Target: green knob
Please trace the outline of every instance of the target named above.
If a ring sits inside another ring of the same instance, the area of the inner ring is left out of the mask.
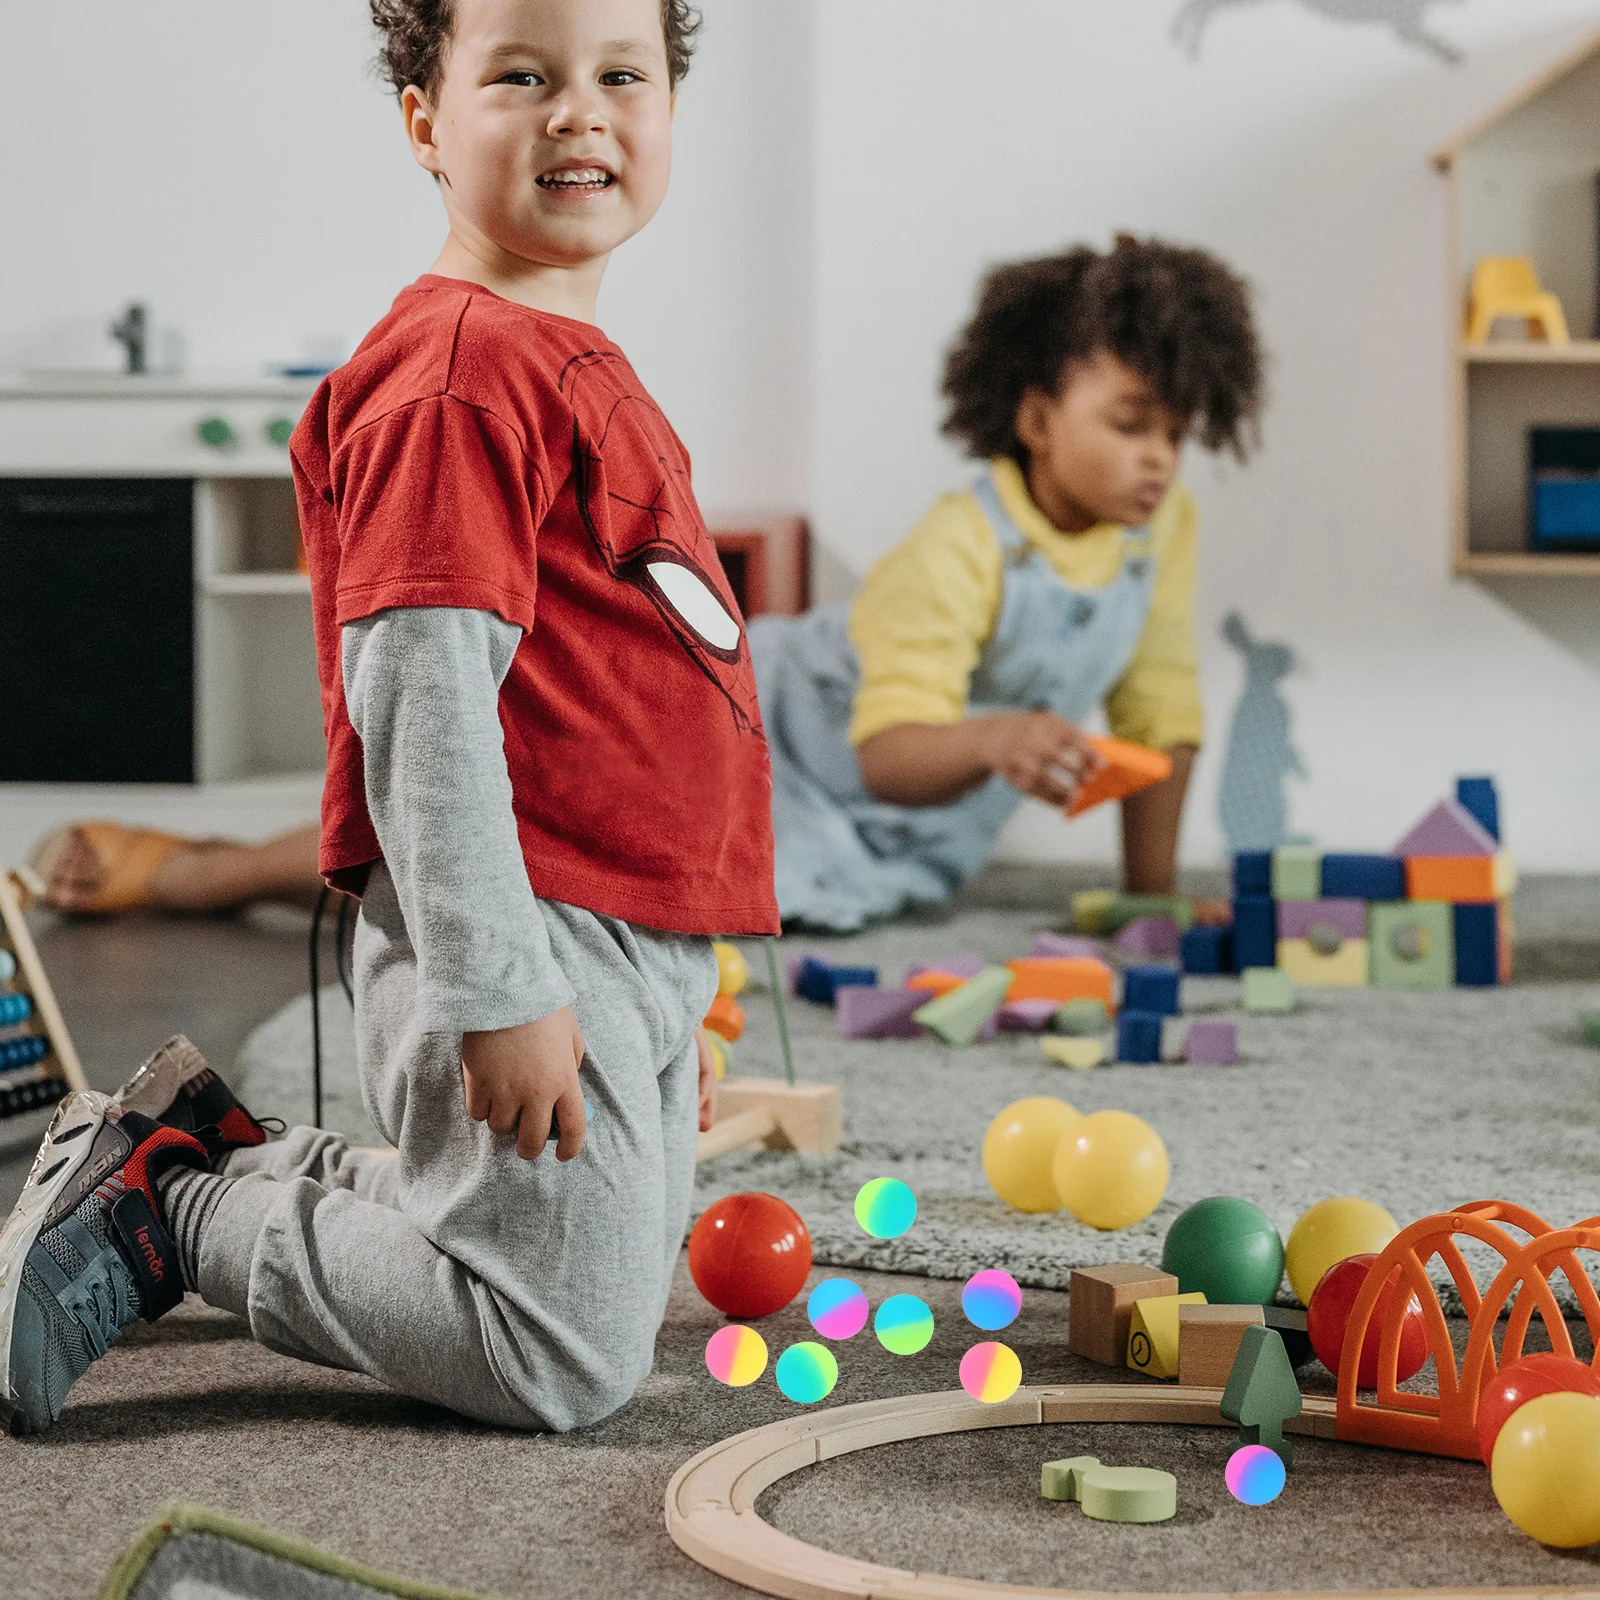
[[[271,444],[280,449],[287,449],[294,431],[295,423],[292,418],[280,416],[271,419],[266,425],[266,436]]]
[[[197,433],[200,441],[209,448],[220,450],[232,447],[236,441],[235,433],[231,424],[224,417],[212,416],[204,419],[198,424]]]

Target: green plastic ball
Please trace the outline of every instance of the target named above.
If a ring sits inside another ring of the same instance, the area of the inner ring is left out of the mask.
[[[1166,1236],[1161,1267],[1178,1277],[1181,1293],[1201,1292],[1211,1304],[1269,1304],[1276,1298],[1284,1266],[1284,1247],[1278,1232],[1261,1208],[1235,1197],[1211,1197],[1189,1207],[1174,1220]]]

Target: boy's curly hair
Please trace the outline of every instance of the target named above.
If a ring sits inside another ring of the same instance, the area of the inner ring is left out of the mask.
[[[1008,264],[995,269],[984,282],[977,310],[948,355],[942,389],[950,406],[943,428],[977,457],[1011,457],[1026,465],[1027,451],[1015,431],[1018,406],[1029,390],[1059,395],[1073,365],[1106,350],[1151,382],[1159,399],[1179,417],[1193,418],[1197,436],[1209,450],[1229,449],[1242,461],[1258,439],[1258,420],[1263,398],[1263,361],[1247,283],[1206,251],[1120,234],[1108,253],[1081,246],[1058,255]]]
[[[432,97],[441,80],[455,22],[455,0],[368,0],[372,21],[383,37],[378,66],[398,96],[409,85],[416,85]],[[662,0],[662,18],[671,86],[675,88],[687,74],[702,25],[701,13],[687,0]]]

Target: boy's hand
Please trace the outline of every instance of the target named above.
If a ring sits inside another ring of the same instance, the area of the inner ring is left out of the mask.
[[[1022,793],[1063,809],[1070,804],[1082,783],[1104,764],[1082,731],[1067,720],[1048,711],[999,713],[984,719],[983,750],[988,767]]]
[[[537,1160],[549,1140],[553,1113],[559,1121],[558,1161],[571,1161],[582,1149],[586,1128],[586,1111],[578,1074],[586,1046],[573,1011],[565,1007],[543,1018],[507,1029],[463,1035],[462,1064],[468,1114],[499,1134],[517,1133],[517,1153],[526,1160]]]
[[[709,1132],[716,1120],[717,1092],[717,1082],[714,1057],[704,1028],[697,1028],[695,1034],[698,1054],[699,1072],[699,1131]]]

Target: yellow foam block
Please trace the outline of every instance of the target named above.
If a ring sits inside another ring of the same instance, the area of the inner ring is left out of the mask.
[[[1179,1372],[1180,1333],[1179,1328],[1179,1306],[1184,1305],[1202,1305],[1207,1303],[1204,1293],[1193,1293],[1142,1299],[1135,1302],[1130,1323],[1126,1362],[1130,1368],[1160,1379],[1176,1379]]]
[[[1365,940],[1345,939],[1336,953],[1329,955],[1320,954],[1308,940],[1279,940],[1276,949],[1277,966],[1287,973],[1297,985],[1308,987],[1362,987],[1368,984],[1368,946]]]
[[[1099,1038],[1090,1037],[1047,1036],[1040,1039],[1042,1053],[1057,1064],[1076,1070],[1087,1070],[1101,1065],[1105,1058],[1105,1046]]]

